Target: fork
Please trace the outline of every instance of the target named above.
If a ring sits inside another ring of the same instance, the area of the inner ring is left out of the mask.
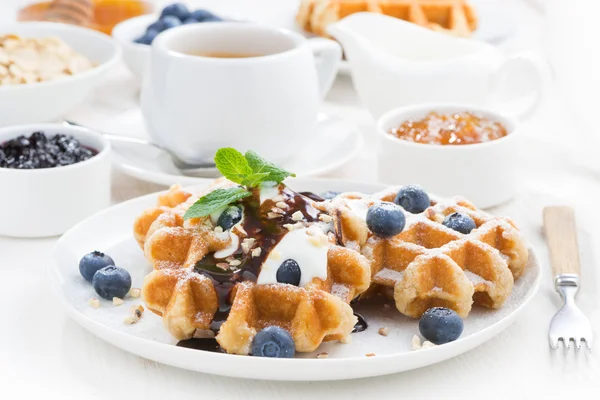
[[[574,211],[571,207],[557,206],[553,206],[544,208],[544,230],[550,254],[550,259],[554,275],[554,281],[555,289],[562,297],[564,304],[551,320],[548,332],[550,346],[556,350],[559,346],[559,341],[563,341],[563,345],[570,350],[572,340],[577,349],[581,349],[583,341],[590,350],[592,346],[593,336],[592,328],[588,319],[578,307],[575,302],[575,296],[579,290],[580,276],[580,266],[575,225]]]

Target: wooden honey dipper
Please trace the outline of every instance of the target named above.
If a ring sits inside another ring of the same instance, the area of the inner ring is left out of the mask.
[[[92,21],[94,17],[94,6],[92,0],[54,0],[49,6],[44,16],[44,20],[85,26],[89,25]]]

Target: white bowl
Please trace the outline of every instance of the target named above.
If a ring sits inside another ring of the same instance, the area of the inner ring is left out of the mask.
[[[141,82],[145,70],[150,60],[150,52],[151,46],[137,43],[133,41],[144,34],[148,26],[157,20],[159,16],[154,14],[149,14],[131,18],[120,23],[113,28],[112,35],[121,45],[123,49],[123,58],[127,66],[136,78]]]
[[[67,166],[53,168],[26,170],[0,168],[0,186],[3,190],[3,195],[0,201],[0,235],[16,237],[44,237],[60,235],[85,218],[109,206],[110,202],[110,186],[111,164],[109,155],[110,143],[101,135],[83,128],[56,124],[34,124],[9,127],[0,129],[0,144],[21,135],[29,135],[39,130],[50,136],[59,133],[73,136],[85,146],[97,150],[98,154],[91,158],[82,162]]]
[[[503,203],[513,197],[516,191],[517,177],[517,153],[520,134],[515,120],[485,108],[456,104],[431,104],[395,108],[378,119],[378,159],[377,164],[379,181],[391,184],[421,184],[427,191],[443,196],[463,196],[482,209]],[[483,143],[459,146],[424,144],[405,141],[390,134],[389,130],[397,127],[409,119],[420,119],[433,111],[442,114],[467,111],[503,124],[508,131],[508,135],[499,139]]]
[[[4,86],[0,86],[0,126],[57,120],[84,100],[95,86],[102,82],[103,75],[120,59],[121,50],[117,42],[106,35],[89,29],[63,24],[44,22],[25,22],[4,25],[0,26],[0,34],[11,33],[26,37],[41,37],[54,36],[58,37],[68,44],[75,50],[88,58],[97,65],[93,69],[62,79],[38,83]]]

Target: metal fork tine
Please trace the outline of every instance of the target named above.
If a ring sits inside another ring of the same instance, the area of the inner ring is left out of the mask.
[[[549,336],[549,338],[550,344],[553,349],[558,349],[559,345],[559,340],[561,339],[557,336]]]
[[[590,338],[582,338],[582,341],[584,341],[588,349],[591,350],[592,348],[592,339]]]
[[[575,348],[578,350],[582,349],[581,348],[582,343],[581,342],[581,338],[573,338],[574,344],[575,344]]]

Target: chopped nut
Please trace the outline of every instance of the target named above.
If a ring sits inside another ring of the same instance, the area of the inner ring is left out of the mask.
[[[318,237],[310,236],[309,235],[308,240],[313,246],[320,247],[321,245],[321,243]]]
[[[277,213],[283,214],[284,212],[281,208],[275,207],[271,208],[271,211]]]
[[[290,231],[303,228],[305,226],[300,222],[298,222],[294,224],[284,224],[283,226]]]
[[[427,348],[431,348],[436,346],[435,344],[429,341],[424,341],[422,347],[423,349]]]
[[[95,308],[99,308],[101,304],[100,305],[100,301],[96,298],[91,298],[88,303],[91,307]]]
[[[221,226],[217,226],[214,228],[214,232],[219,233],[223,233],[223,228]]]
[[[244,236],[247,236],[247,233],[241,224],[239,224],[234,227],[235,231],[236,230],[241,234]]]
[[[380,327],[378,331],[379,335],[384,336],[388,336],[389,332],[389,328],[387,327]]]
[[[220,262],[222,263],[216,263],[216,266],[221,269],[225,271],[229,269],[229,263],[224,263]]]
[[[320,214],[319,217],[320,220],[326,223],[328,223],[332,221],[332,217],[330,215],[324,214]]]
[[[366,357],[373,357],[377,355],[374,353],[368,353],[367,352]]]
[[[229,265],[233,267],[241,265],[242,262],[239,260],[236,259],[231,261],[230,260]]]
[[[232,256],[229,256],[225,258],[225,261],[229,263],[234,260],[236,259]]]
[[[289,205],[282,201],[278,201],[276,204],[276,206],[280,209],[285,209],[289,208]]]
[[[124,321],[127,324],[134,324],[138,322],[141,318],[143,314],[144,310],[144,308],[141,304],[136,306],[132,306],[130,310],[131,310],[131,315],[125,318]]]
[[[255,238],[247,238],[243,240],[241,246],[242,250],[246,255],[254,245],[255,243]]]
[[[128,296],[135,298],[136,298],[140,297],[141,293],[141,289],[137,288],[131,288],[128,294]]]
[[[414,335],[412,339],[411,345],[413,350],[418,350],[422,348],[420,338],[416,335]]]
[[[282,218],[283,216],[284,215],[272,212],[268,212],[267,214],[267,218],[270,219]]]
[[[256,247],[258,248],[253,249],[251,254],[253,258],[259,257],[261,255],[262,249],[260,247]]]
[[[320,359],[327,358],[328,358],[328,354],[327,352],[324,352],[317,354],[316,358]]]
[[[196,329],[193,335],[193,338],[198,339],[210,339],[215,338],[215,334],[212,330]]]
[[[292,220],[296,221],[300,221],[305,218],[304,217],[303,213],[301,211],[297,211],[292,214]]]
[[[122,305],[124,302],[123,300],[117,297],[113,297],[113,300],[112,298],[113,305],[118,306]]]
[[[271,259],[275,260],[279,260],[281,257],[281,253],[278,251],[274,249],[269,253],[269,254],[268,258]]]

